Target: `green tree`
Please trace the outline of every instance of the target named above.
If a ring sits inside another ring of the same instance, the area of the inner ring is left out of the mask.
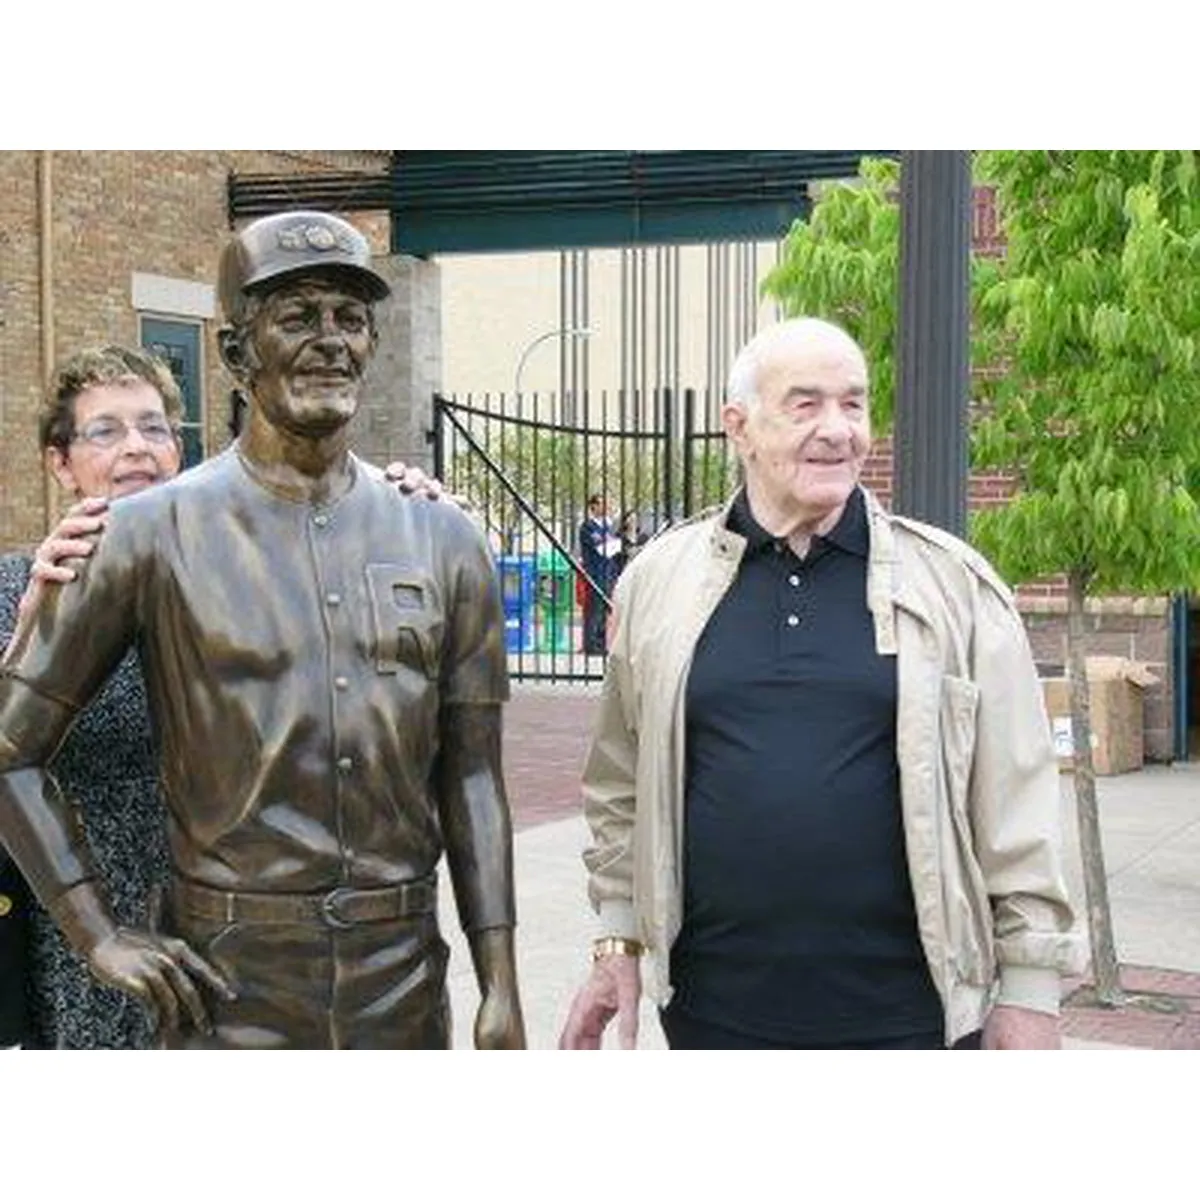
[[[895,161],[864,159],[860,165],[860,179],[823,185],[808,219],[795,222],[787,235],[778,265],[767,275],[762,289],[779,302],[786,316],[820,317],[838,323],[859,342],[871,367],[871,420],[879,433],[890,431],[894,408],[896,369],[896,308],[899,255],[899,165]]]
[[[1061,573],[1067,579],[1069,660],[1076,791],[1097,997],[1110,1005],[1121,999],[1098,822],[1083,641],[1085,597],[1102,594],[1157,594],[1194,587],[1200,579],[1200,513],[1188,488],[1189,472],[1200,459],[1200,416],[1196,388],[1200,327],[1200,197],[1194,152],[1004,152],[981,155],[980,172],[994,184],[1007,238],[1006,259],[977,274],[976,326],[984,355],[1005,367],[983,380],[984,411],[973,432],[975,464],[1011,471],[1017,490],[1010,504],[975,514],[973,540],[1014,581]]]
[[[1115,1006],[1121,998],[1097,811],[1083,642],[1085,597],[1104,594],[1159,594],[1196,586],[1200,578],[1200,514],[1187,484],[1200,459],[1200,408],[1194,397],[1200,330],[1200,203],[1193,152],[996,152],[978,156],[976,175],[994,185],[1008,244],[1004,257],[972,261],[973,360],[980,402],[972,430],[973,465],[1006,471],[1016,483],[1011,503],[973,514],[972,538],[1011,582],[1064,575],[1068,592],[1068,652],[1076,765],[1074,779],[1097,998]],[[841,321],[862,340],[881,394],[879,427],[889,427],[893,384],[898,226],[879,215],[880,204],[896,206],[897,170],[864,162],[862,184],[833,186],[817,202],[810,221],[791,230],[782,263],[765,284],[790,314],[807,313]],[[886,291],[877,282],[885,270],[891,273]],[[855,270],[863,284],[855,307]]]

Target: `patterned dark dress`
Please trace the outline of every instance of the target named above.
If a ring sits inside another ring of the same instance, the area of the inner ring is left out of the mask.
[[[105,893],[120,924],[145,926],[152,889],[166,882],[168,863],[164,809],[157,779],[156,758],[143,680],[135,650],[129,653],[92,703],[81,713],[50,767],[64,794],[79,807],[87,840]],[[98,986],[40,905],[33,906],[28,1000],[34,1048],[151,1048],[155,1043],[151,1018],[139,1001],[122,991]],[[0,556],[0,654],[6,649],[15,627],[17,607],[29,579],[31,556],[19,553]]]

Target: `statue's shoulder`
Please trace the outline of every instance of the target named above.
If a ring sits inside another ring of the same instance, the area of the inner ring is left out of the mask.
[[[446,543],[451,549],[465,541],[475,541],[483,535],[471,517],[456,503],[443,497],[433,500],[421,493],[404,491],[392,480],[388,479],[384,470],[354,455],[353,460],[365,493],[372,505],[379,505],[395,519],[400,521],[408,528],[427,529],[434,540]]]

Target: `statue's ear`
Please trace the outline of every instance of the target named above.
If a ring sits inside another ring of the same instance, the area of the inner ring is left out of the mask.
[[[223,363],[234,376],[240,379],[244,377],[247,369],[244,352],[241,340],[233,327],[227,326],[219,329],[217,335],[219,351]]]

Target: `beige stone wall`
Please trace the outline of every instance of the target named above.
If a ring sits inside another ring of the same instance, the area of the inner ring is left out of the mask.
[[[560,327],[560,257],[557,251],[513,254],[453,255],[439,259],[442,270],[444,382],[446,390],[457,395],[514,392],[517,366],[524,350],[539,335]],[[621,387],[622,324],[630,318],[621,309],[622,275],[621,250],[600,248],[588,251],[588,326],[593,332],[587,343],[590,390],[597,394]],[[679,248],[679,386],[704,388],[710,367],[708,247],[698,245]],[[554,393],[559,389],[559,343],[552,339],[536,347],[526,360],[521,379],[522,392]],[[650,252],[645,301],[652,328],[658,302],[654,252]],[[756,249],[757,285],[776,261],[775,243],[761,243]],[[657,374],[656,339],[652,331],[645,345],[647,377],[653,382]],[[765,301],[758,306],[755,328],[763,328],[777,320],[774,302]]]
[[[50,156],[50,264],[52,284],[45,313],[41,300],[41,252],[43,244],[39,202],[39,151],[0,152],[0,536],[0,550],[39,539],[59,509],[62,498],[45,484],[36,446],[36,414],[46,372],[42,350],[44,321],[52,326],[52,357],[56,360],[82,346],[105,341],[137,341],[139,314],[132,304],[132,275],[140,273],[214,285],[219,254],[228,233],[226,184],[229,172],[305,173],[313,171],[386,169],[388,151],[278,151],[52,152]],[[215,335],[218,319],[203,321],[202,355],[203,409],[208,453],[224,445],[230,380],[218,363]],[[387,214],[349,215],[383,255],[389,249]]]
[[[437,263],[404,256],[379,259],[375,264],[392,286],[392,296],[377,307],[376,314],[380,337],[378,350],[365,379],[364,402],[353,427],[353,447],[358,453],[381,466],[398,459],[432,470],[432,447],[426,436],[432,427],[432,394],[441,388],[441,321],[440,268]]]

